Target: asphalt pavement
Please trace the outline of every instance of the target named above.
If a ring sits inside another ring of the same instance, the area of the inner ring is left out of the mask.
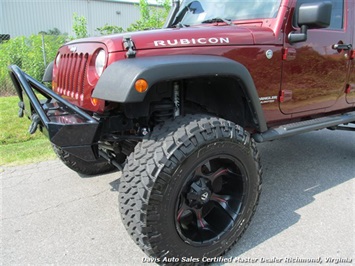
[[[251,224],[242,238],[223,258],[217,258],[215,265],[319,265],[355,265],[355,132],[322,130],[258,145],[261,154],[264,171],[263,178],[263,189],[259,206]],[[126,232],[120,218],[118,207],[118,191],[121,173],[116,172],[94,177],[81,176],[67,168],[57,159],[28,165],[12,167],[0,166],[1,188],[0,192],[1,238],[2,253],[0,257],[0,265],[35,265],[44,264],[67,265],[154,265],[154,263],[144,263],[147,259],[144,253],[135,245]]]

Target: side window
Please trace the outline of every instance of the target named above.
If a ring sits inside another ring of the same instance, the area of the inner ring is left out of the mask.
[[[329,27],[331,29],[343,29],[344,3],[344,1],[340,0],[332,0],[332,10],[331,19],[331,23]]]
[[[344,14],[344,0],[327,0],[332,3],[332,7],[331,22],[330,26],[325,29],[343,29],[343,24],[344,18],[343,20]],[[300,5],[304,3],[316,3],[321,1],[319,0],[298,0],[297,3],[293,21],[294,21],[294,26],[298,28],[297,21],[297,16],[298,10]]]

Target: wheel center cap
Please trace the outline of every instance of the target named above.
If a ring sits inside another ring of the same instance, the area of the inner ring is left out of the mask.
[[[190,190],[187,194],[187,198],[190,202],[192,205],[197,204],[205,204],[209,201],[211,196],[211,192],[207,185],[205,180],[201,179],[191,184],[191,186]]]
[[[207,191],[206,191],[201,194],[200,199],[203,203],[208,201],[209,199],[210,193]]]

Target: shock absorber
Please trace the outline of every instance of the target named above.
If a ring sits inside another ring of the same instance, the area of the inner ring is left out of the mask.
[[[173,88],[173,97],[175,109],[174,112],[174,118],[180,116],[180,106],[181,108],[180,101],[180,90],[178,82],[175,82]]]
[[[165,98],[163,99],[159,102],[155,102],[155,103],[151,105],[151,112],[150,112],[154,122],[156,124],[163,122],[170,119],[173,119],[181,115],[181,100],[180,87],[178,82],[173,83],[172,98]]]

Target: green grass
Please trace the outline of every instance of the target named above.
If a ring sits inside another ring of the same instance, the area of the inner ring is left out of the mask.
[[[0,165],[14,165],[30,163],[55,158],[55,156],[49,141],[39,130],[34,134],[32,135],[28,133],[28,128],[30,124],[30,120],[25,117],[21,118],[18,117],[18,97],[12,96],[10,97],[0,97]]]

